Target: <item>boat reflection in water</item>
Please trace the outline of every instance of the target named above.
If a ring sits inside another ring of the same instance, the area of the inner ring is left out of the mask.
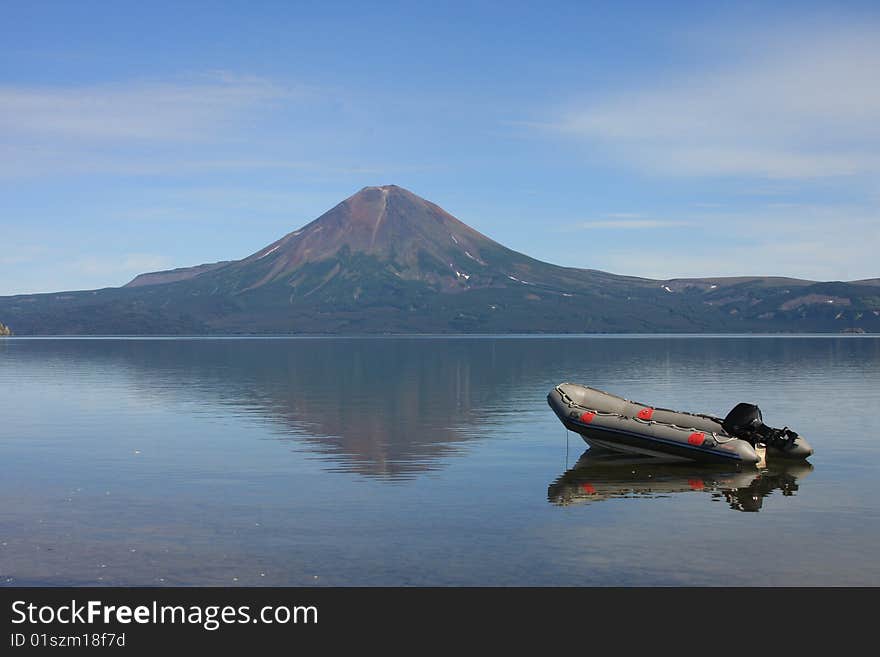
[[[776,460],[761,468],[746,467],[740,468],[664,462],[655,458],[635,456],[612,451],[593,448],[586,451],[575,464],[548,487],[548,502],[561,506],[595,502],[616,498],[658,498],[680,493],[707,493],[716,501],[725,501],[733,511],[758,512],[762,507],[764,498],[778,489],[783,496],[791,496],[799,489],[798,481],[813,471],[813,466],[805,461]]]

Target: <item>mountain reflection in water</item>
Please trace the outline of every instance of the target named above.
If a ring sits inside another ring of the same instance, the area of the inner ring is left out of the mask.
[[[737,468],[676,463],[667,463],[646,457],[641,458],[599,449],[588,449],[574,465],[548,486],[548,502],[557,505],[587,504],[617,498],[659,498],[681,493],[709,493],[713,501],[725,501],[733,511],[756,512],[761,510],[765,498],[778,490],[782,496],[793,496],[799,488],[799,482],[813,470],[813,466],[807,461],[781,461],[769,462],[762,468],[747,467]]]
[[[58,367],[71,377],[80,371],[99,380],[92,382],[79,376],[78,385],[132,389],[140,401],[160,408],[175,404],[211,417],[228,413],[267,424],[276,439],[319,456],[329,469],[385,479],[402,479],[439,468],[469,440],[482,437],[498,422],[498,416],[529,405],[553,421],[543,401],[544,390],[564,363],[564,355],[540,340],[464,340],[430,337],[391,340],[364,338],[311,339],[37,340],[16,343],[15,357],[21,364],[36,370]],[[522,387],[535,374],[547,377],[534,393]]]

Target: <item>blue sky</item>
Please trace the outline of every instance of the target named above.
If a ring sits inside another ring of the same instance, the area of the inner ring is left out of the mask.
[[[433,201],[487,235],[518,251],[555,263],[653,277],[761,274],[847,280],[880,276],[880,12],[875,3],[658,3],[654,2],[296,3],[292,2],[202,3],[0,2],[0,295],[116,286],[145,271],[244,257],[306,223],[364,186],[395,183]]]

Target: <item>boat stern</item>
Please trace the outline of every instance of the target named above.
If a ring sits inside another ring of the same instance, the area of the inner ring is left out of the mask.
[[[806,459],[814,453],[813,448],[807,440],[799,435],[796,439],[783,448],[772,447],[768,445],[767,450],[767,455],[772,458],[800,459],[801,460]]]

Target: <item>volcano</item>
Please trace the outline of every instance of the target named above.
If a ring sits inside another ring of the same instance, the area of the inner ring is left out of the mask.
[[[511,250],[468,226],[437,205],[395,185],[364,188],[309,223],[244,258],[140,275],[123,287],[91,291],[0,297],[0,318],[18,334],[140,334],[329,333],[333,334],[446,332],[495,333],[524,332],[647,332],[880,331],[880,280],[824,283],[787,278],[760,277],[654,280],[553,265]]]
[[[233,263],[220,263],[164,272],[153,272],[136,277],[126,287],[137,287],[194,278],[225,266],[226,272],[247,281],[248,290],[281,282],[306,295],[311,295],[338,277],[342,280],[358,279],[359,273],[391,276],[407,281],[424,281],[437,290],[450,291],[478,285],[476,277],[493,271],[486,263],[508,255],[517,255],[466,225],[436,205],[400,187],[389,185],[364,188],[307,225],[290,233],[243,260]],[[309,277],[301,275],[315,270],[308,266],[320,262],[333,263],[317,287],[309,287]],[[358,267],[365,267],[365,272],[358,272]]]

